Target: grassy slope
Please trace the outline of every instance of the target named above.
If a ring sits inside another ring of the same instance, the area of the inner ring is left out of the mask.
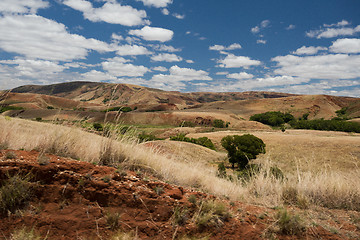
[[[2,129],[0,133],[0,145],[6,145],[13,150],[23,148],[27,150],[36,149],[95,163],[105,159],[116,162],[126,162],[130,164],[141,164],[152,168],[159,175],[166,180],[184,186],[195,186],[206,192],[220,196],[225,196],[233,200],[241,200],[252,203],[263,204],[269,206],[277,206],[282,203],[282,194],[290,186],[311,203],[332,208],[343,208],[360,210],[360,176],[358,167],[344,173],[335,169],[326,169],[325,171],[309,172],[286,173],[286,179],[280,180],[272,178],[269,172],[269,167],[264,169],[267,173],[263,173],[252,179],[247,185],[218,178],[214,169],[205,164],[198,161],[188,162],[167,157],[133,141],[110,139],[82,131],[78,129],[36,122],[0,117],[0,125]]]

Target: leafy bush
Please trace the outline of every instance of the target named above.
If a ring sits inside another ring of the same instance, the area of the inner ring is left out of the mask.
[[[319,119],[315,120],[300,120],[296,121],[294,120],[288,123],[294,128],[297,129],[308,129],[317,130],[334,131],[353,132],[360,133],[360,124],[355,122],[349,122],[341,120],[328,120]]]
[[[265,153],[265,143],[259,138],[250,134],[246,134],[241,136],[237,135],[228,136],[224,137],[221,141],[222,146],[228,151],[229,162],[232,163],[233,169],[236,163],[240,169],[244,169],[248,163],[252,159],[256,159],[256,156],[261,153]]]
[[[5,214],[8,212],[15,213],[15,211],[21,208],[26,205],[32,194],[29,181],[30,179],[30,174],[24,177],[17,175],[10,177],[1,184],[0,191],[0,214]]]
[[[47,109],[54,109],[54,107],[52,106],[47,106]]]
[[[103,127],[101,123],[93,123],[93,128],[97,131],[103,131]]]
[[[218,128],[225,128],[225,122],[223,120],[219,119],[215,119],[213,122],[213,127]]]
[[[212,139],[210,139],[206,137],[201,137],[197,139],[195,138],[190,138],[186,137],[186,134],[180,133],[178,135],[171,137],[170,136],[170,140],[177,141],[181,141],[188,142],[203,146],[213,150],[215,150],[215,147],[211,140]]]
[[[138,137],[139,141],[142,142],[151,141],[160,140],[164,140],[161,138],[157,138],[155,135],[151,134],[147,134],[143,132],[139,134]]]
[[[253,121],[261,122],[261,123],[272,126],[281,126],[282,124],[290,122],[290,121],[295,119],[294,116],[289,113],[282,113],[278,111],[272,111],[268,112],[259,114],[256,114],[250,117],[250,120]]]

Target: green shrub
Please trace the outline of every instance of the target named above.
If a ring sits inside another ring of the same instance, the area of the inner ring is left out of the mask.
[[[265,153],[265,143],[259,138],[250,134],[246,134],[241,136],[237,135],[228,136],[224,137],[221,141],[222,146],[228,151],[228,155],[229,161],[232,165],[233,169],[236,163],[240,169],[244,169],[248,163],[250,159],[255,159],[257,155],[261,153]]]
[[[5,214],[8,212],[13,213],[17,210],[25,206],[30,199],[32,195],[32,190],[31,190],[29,181],[30,179],[30,175],[23,177],[19,175],[15,175],[10,177],[1,184],[0,191],[0,214]]]
[[[222,162],[223,163],[219,163],[218,166],[217,176],[221,178],[225,178],[227,177],[225,164]]]
[[[42,118],[40,117],[36,117],[35,120],[41,122],[42,120]]]
[[[54,107],[52,106],[47,106],[47,109],[54,109]]]
[[[287,123],[295,119],[294,116],[289,113],[282,113],[278,111],[272,111],[268,112],[259,114],[256,114],[250,117],[250,120],[253,121],[261,122],[261,123],[272,126],[280,126],[285,123]]]
[[[219,119],[215,119],[213,122],[213,127],[218,128],[225,128],[226,126],[225,122],[223,120]]]
[[[147,134],[143,132],[139,134],[138,137],[139,141],[142,142],[151,141],[160,140],[164,140],[161,138],[157,138],[155,135],[151,134]]]
[[[355,122],[349,122],[342,120],[336,119],[330,120],[319,119],[315,120],[300,120],[296,121],[294,120],[288,123],[294,128],[297,129],[308,129],[315,130],[334,131],[353,132],[360,133],[360,124]]]
[[[93,123],[93,128],[97,131],[103,131],[103,125],[100,123]]]
[[[186,134],[180,133],[178,135],[170,137],[170,140],[177,141],[182,141],[192,143],[206,147],[210,149],[215,150],[215,146],[209,138],[205,137],[201,137],[197,139],[195,138],[190,138],[186,137]]]
[[[13,151],[8,151],[5,155],[5,159],[16,159],[17,156],[16,155]]]

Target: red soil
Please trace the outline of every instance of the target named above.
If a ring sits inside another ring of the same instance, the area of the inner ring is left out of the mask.
[[[108,213],[120,213],[119,230],[126,232],[135,231],[141,239],[171,239],[185,235],[198,237],[207,236],[211,239],[263,239],[263,235],[275,222],[274,218],[275,210],[244,204],[237,202],[233,203],[225,202],[233,214],[231,218],[220,227],[215,227],[200,229],[191,221],[191,216],[196,210],[196,206],[188,201],[189,195],[194,195],[199,199],[216,197],[165,183],[159,180],[129,171],[125,174],[113,168],[104,166],[96,166],[89,163],[48,155],[50,161],[44,165],[39,165],[38,157],[39,153],[35,151],[28,152],[24,151],[1,150],[0,155],[0,186],[7,177],[17,173],[24,174],[32,172],[31,187],[34,192],[29,204],[20,212],[0,217],[0,238],[9,239],[12,232],[24,226],[35,229],[43,236],[47,236],[47,239],[108,239],[116,231],[109,228],[106,221]],[[277,239],[343,239],[343,236],[331,233],[320,227],[312,227],[300,236],[289,236],[277,234]],[[184,226],[173,226],[171,219],[176,206],[189,208],[189,218]],[[9,151],[16,153],[16,159],[6,159],[6,154]],[[160,194],[156,193],[155,188],[164,190]],[[347,228],[354,228],[353,224]]]

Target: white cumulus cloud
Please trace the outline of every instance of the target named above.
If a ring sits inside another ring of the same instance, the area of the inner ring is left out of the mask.
[[[319,51],[323,51],[328,49],[325,47],[317,47],[309,46],[311,47],[302,46],[302,47],[297,49],[297,50],[293,52],[293,54],[300,55],[313,55],[319,52]]]
[[[62,3],[74,9],[82,12],[85,18],[91,21],[95,22],[99,22],[101,21],[113,24],[118,24],[126,26],[133,26],[149,24],[149,20],[146,20],[147,15],[144,10],[138,10],[130,6],[124,5],[119,4],[115,2],[106,2],[102,7],[98,8],[94,8],[91,2],[84,0],[64,0]]]
[[[351,36],[359,32],[360,32],[360,25],[356,26],[355,28],[349,27],[345,27],[349,25],[349,23],[345,20],[342,21],[334,24],[324,24],[320,29],[316,30],[312,30],[308,32],[306,32],[306,36],[313,38],[321,39],[322,38],[332,38],[340,36]]]
[[[232,50],[241,49],[242,47],[241,45],[237,43],[234,43],[232,44],[227,47],[226,47],[222,45],[214,45],[209,47],[209,50],[219,51],[223,51],[227,50],[228,51]]]
[[[280,56],[273,58],[272,61],[277,62],[278,69],[274,71],[276,74],[311,79],[351,79],[360,77],[360,55],[334,54],[326,54],[328,55],[310,56],[296,56],[292,55]]]
[[[0,48],[7,52],[17,53],[25,56],[29,58],[35,58],[47,60],[64,61],[70,61],[74,59],[82,59],[86,57],[89,50],[93,50],[101,52],[113,51],[107,43],[94,39],[88,39],[76,34],[69,34],[66,28],[63,24],[35,15],[13,15],[0,18]]]
[[[162,28],[146,26],[139,30],[130,30],[129,33],[130,35],[134,35],[143,38],[144,40],[151,41],[158,41],[163,42],[170,41],[172,38],[174,34],[174,32],[170,30]]]
[[[121,56],[130,56],[143,55],[147,55],[153,53],[146,48],[142,46],[134,45],[121,45],[123,46],[118,46],[113,48],[117,51],[116,53]]]
[[[170,62],[179,62],[183,60],[181,57],[176,55],[177,54],[162,53],[151,57],[152,62],[153,61],[157,61],[157,62],[161,61]]]
[[[244,72],[239,72],[241,73],[237,73],[227,74],[226,77],[228,78],[241,80],[244,79],[249,79],[254,77],[254,75]]]
[[[39,0],[1,0],[0,3],[0,13],[28,13],[32,13],[32,14],[36,13],[38,9],[46,8],[50,5],[47,1]]]
[[[239,67],[247,68],[251,66],[256,66],[261,64],[261,62],[257,60],[253,60],[248,57],[244,56],[236,56],[232,54],[228,54],[224,59],[218,60],[219,66],[219,67],[228,68],[241,68]]]
[[[174,1],[172,0],[137,0],[135,1],[140,1],[144,3],[145,6],[152,6],[158,8],[164,8],[166,7]]]
[[[120,57],[114,57],[116,58],[109,59],[106,61],[101,63],[103,69],[113,76],[118,76],[116,77],[123,76],[134,77],[141,76],[150,71],[147,67],[134,65],[133,64],[125,63],[129,61],[125,59]]]
[[[330,45],[330,51],[336,53],[360,53],[360,39],[356,39],[354,38],[352,39],[346,38],[344,39],[338,39],[334,42],[333,43],[331,47]]]

